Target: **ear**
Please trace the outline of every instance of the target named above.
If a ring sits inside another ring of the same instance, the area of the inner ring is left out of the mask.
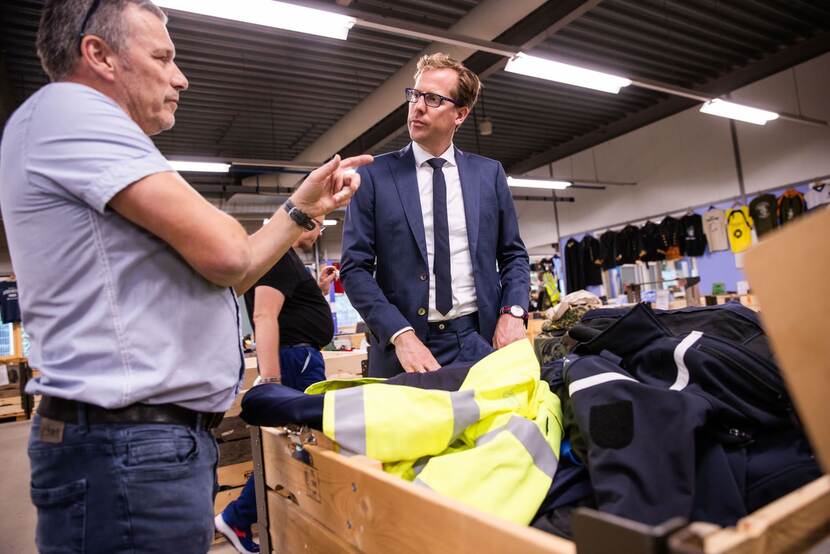
[[[81,55],[81,60],[78,62],[94,73],[100,78],[108,82],[114,82],[115,78],[116,64],[116,55],[111,48],[104,40],[97,36],[93,35],[88,35],[83,37],[80,47]]]
[[[463,123],[470,112],[470,107],[463,107],[457,108],[457,114],[455,120],[455,125],[457,129]]]

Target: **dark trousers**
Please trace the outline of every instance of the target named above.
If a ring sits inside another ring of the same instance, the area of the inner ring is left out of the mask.
[[[35,540],[39,552],[135,553],[204,553],[209,550],[213,537],[213,501],[217,486],[216,482],[217,446],[210,432],[173,424],[88,424],[82,409],[76,423],[65,423],[61,434],[49,433],[40,438],[44,419],[40,414],[34,415],[28,449],[31,466],[31,497],[38,514]]]

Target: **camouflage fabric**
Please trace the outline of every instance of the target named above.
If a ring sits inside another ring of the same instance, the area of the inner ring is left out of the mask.
[[[575,344],[573,340],[568,337],[566,330],[554,330],[554,331],[540,333],[534,340],[534,351],[541,366],[553,361],[564,357]]]
[[[580,320],[585,313],[590,310],[588,306],[576,306],[568,309],[566,313],[562,317],[557,320],[547,320],[542,324],[542,332],[552,332],[558,330],[562,330],[566,331]]]

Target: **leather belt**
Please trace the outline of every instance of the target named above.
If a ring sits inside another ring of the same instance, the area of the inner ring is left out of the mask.
[[[80,410],[85,410],[87,424],[167,424],[182,425],[197,429],[209,430],[218,426],[223,419],[224,413],[199,412],[172,404],[162,404],[154,405],[137,403],[123,408],[113,409],[107,409],[87,403],[50,396],[43,396],[37,410],[40,415],[47,418],[68,423],[77,424]]]
[[[428,323],[429,333],[433,334],[447,332],[458,332],[468,330],[479,331],[477,311],[454,319],[431,322]]]

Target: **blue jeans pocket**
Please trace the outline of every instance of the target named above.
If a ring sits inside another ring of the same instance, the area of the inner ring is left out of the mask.
[[[56,487],[42,488],[31,486],[31,499],[38,512],[36,536],[37,550],[42,554],[59,554],[80,553],[84,552],[84,542],[86,511],[86,500],[87,482],[85,478]]]
[[[199,444],[194,432],[186,428],[174,428],[158,426],[134,428],[131,432],[127,445],[124,463],[127,479],[134,482],[147,482],[179,479],[189,474],[191,462],[199,455]]]

